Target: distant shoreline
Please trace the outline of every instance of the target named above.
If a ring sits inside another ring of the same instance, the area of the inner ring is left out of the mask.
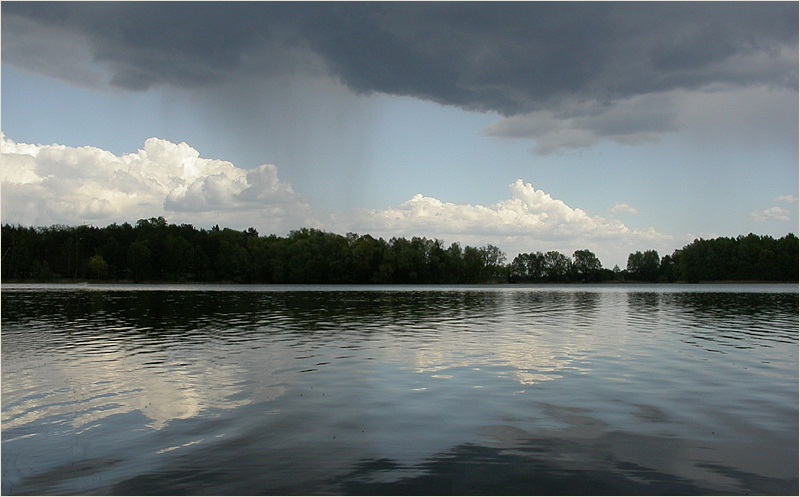
[[[21,282],[123,282],[174,283],[194,282],[257,284],[393,284],[590,283],[753,282],[798,281],[798,237],[791,233],[779,239],[751,234],[734,238],[698,239],[669,255],[660,256],[654,249],[630,253],[625,268],[607,268],[589,249],[575,250],[571,256],[555,250],[520,253],[510,263],[501,248],[491,245],[475,247],[454,242],[447,247],[441,240],[422,237],[384,239],[350,233],[343,235],[307,228],[291,231],[287,237],[262,236],[253,228],[241,231],[216,226],[209,231],[191,226],[170,224],[162,217],[121,225],[38,228],[2,225],[2,270],[0,278]]]

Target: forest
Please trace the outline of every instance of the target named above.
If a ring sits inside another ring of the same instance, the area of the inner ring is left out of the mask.
[[[467,284],[490,283],[552,283],[630,281],[657,282],[746,281],[798,282],[798,237],[791,233],[779,239],[751,234],[734,238],[699,239],[663,258],[653,249],[629,254],[626,268],[607,269],[589,249],[576,250],[570,257],[557,251],[521,253],[508,263],[505,252],[492,245],[473,247],[422,237],[385,239],[351,233],[342,235],[306,228],[292,231],[286,236],[260,236],[254,228],[241,231],[215,226],[208,231],[188,224],[170,224],[162,217],[138,220],[135,225],[115,223],[105,227],[55,225],[47,227],[27,227],[4,224],[0,241],[2,256],[2,282],[104,281],[109,282],[177,282],[291,284]]]

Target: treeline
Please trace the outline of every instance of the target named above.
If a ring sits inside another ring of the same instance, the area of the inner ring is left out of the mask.
[[[262,236],[253,228],[243,231],[226,228],[198,229],[188,224],[174,225],[161,217],[140,220],[134,225],[117,223],[104,227],[55,225],[48,227],[1,226],[2,281],[48,281],[81,280],[152,282],[206,282],[322,284],[451,284],[513,282],[691,281],[725,280],[798,281],[798,239],[793,233],[776,241],[770,237],[751,235],[734,239],[699,240],[662,258],[653,250],[630,254],[626,268],[607,269],[590,250],[577,250],[569,257],[556,251],[521,254],[508,264],[505,253],[493,245],[474,247],[453,243],[446,247],[442,241],[423,237],[385,239],[350,233],[344,236],[315,229],[302,229],[290,232],[286,237]]]
[[[46,281],[67,279],[135,281],[269,283],[379,283],[390,284],[475,283],[501,280],[504,276],[504,256],[498,248],[490,245],[478,248],[453,243],[447,248],[439,241],[420,237],[384,239],[350,233],[345,236],[307,228],[290,232],[288,236],[260,236],[254,228],[239,232],[228,228],[197,229],[191,225],[168,224],[163,217],[138,221],[134,226],[113,224],[104,228],[56,226],[37,228],[6,225],[2,227],[2,279]]]
[[[752,234],[735,238],[722,237],[709,240],[696,240],[674,254],[672,258],[662,262],[661,272],[672,280],[680,279],[690,282],[724,280],[753,281],[798,281],[798,237],[791,233],[777,240],[767,236],[759,236]]]
[[[638,251],[629,255],[626,268],[604,269],[593,253],[587,250],[576,251],[571,262],[565,255],[556,252],[521,254],[512,261],[509,272],[509,281],[538,282],[558,282],[579,281],[583,282],[622,281],[666,282],[736,281],[797,282],[799,254],[798,237],[791,233],[779,239],[751,234],[735,238],[697,239],[688,245],[662,257],[654,250]]]

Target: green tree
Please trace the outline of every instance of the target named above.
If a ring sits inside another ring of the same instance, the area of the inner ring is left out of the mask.
[[[653,250],[648,250],[644,252],[638,251],[629,255],[627,263],[627,269],[629,276],[636,280],[645,281],[657,281],[659,273],[660,260],[657,251]]]
[[[217,279],[239,283],[248,283],[252,274],[250,254],[247,249],[247,235],[243,232],[227,228],[223,228],[225,229],[212,231],[211,236],[217,239],[219,250],[213,262],[214,273]]]
[[[101,255],[97,254],[90,258],[89,263],[89,270],[90,274],[93,278],[102,279],[106,278],[108,276],[109,266],[105,259]]]
[[[152,278],[153,274],[152,255],[151,251],[146,242],[138,240],[130,244],[128,251],[128,265],[132,279],[136,282]]]
[[[515,280],[522,281],[540,281],[545,278],[545,258],[544,254],[540,252],[534,253],[524,253],[517,255],[511,263],[509,269],[509,276]]]
[[[504,264],[506,260],[506,255],[496,246],[489,244],[479,249],[483,267],[483,273],[481,278],[481,282],[495,281],[502,280],[507,280],[508,276]]]
[[[464,283],[480,283],[483,276],[484,264],[483,256],[478,248],[466,246],[463,253],[464,265]]]
[[[164,252],[162,255],[162,265],[165,269],[165,279],[173,281],[184,281],[190,279],[193,275],[193,267],[197,258],[191,245],[183,236],[176,236],[171,233],[166,236],[164,243]]]
[[[798,266],[800,259],[798,256],[799,241],[797,235],[790,233],[776,241],[776,263],[778,267],[777,273],[778,277],[781,281],[798,281],[798,277],[800,269]]]
[[[447,283],[463,283],[465,280],[465,273],[464,256],[462,246],[457,242],[453,242],[445,251],[442,259],[443,261],[443,269]]]
[[[546,280],[552,282],[563,282],[567,281],[569,273],[571,269],[571,261],[567,256],[557,251],[549,251],[544,254],[543,263],[543,270]]]
[[[672,282],[676,281],[678,277],[677,273],[678,271],[674,256],[664,255],[661,259],[658,274],[658,280],[661,282]]]
[[[512,261],[510,265],[509,272],[510,281],[514,282],[523,281],[529,281],[530,279],[528,275],[527,264],[527,256],[530,254],[519,253]]]
[[[600,280],[601,276],[602,265],[600,261],[593,252],[587,249],[582,250],[578,250],[573,253],[573,259],[572,266],[579,279],[584,282],[595,282]]]

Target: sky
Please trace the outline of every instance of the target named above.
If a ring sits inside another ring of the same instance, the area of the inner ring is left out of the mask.
[[[163,215],[169,223],[247,229],[282,236],[302,227],[388,238],[422,236],[474,246],[497,245],[511,259],[520,252],[593,250],[605,267],[625,266],[629,253],[653,249],[665,256],[699,238],[756,234],[778,237],[798,232],[798,4],[794,2],[615,3],[611,2],[272,3],[160,2],[2,2],[0,215],[3,223],[34,226],[124,223]]]

